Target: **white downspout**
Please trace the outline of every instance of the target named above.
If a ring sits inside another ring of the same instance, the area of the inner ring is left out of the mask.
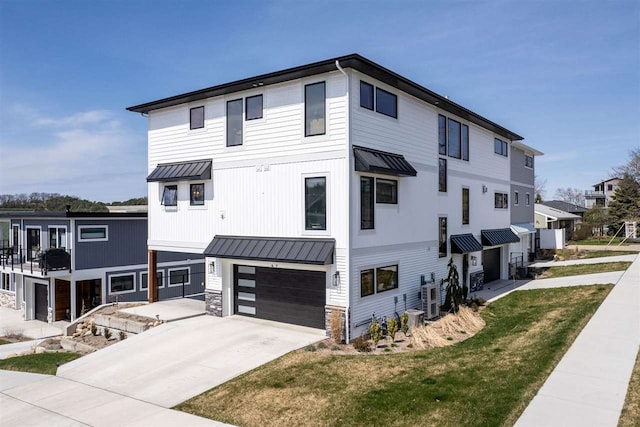
[[[351,322],[350,315],[351,270],[350,268],[351,260],[351,246],[350,244],[351,226],[352,199],[349,195],[348,216],[348,223],[346,239],[347,245],[347,270],[346,272],[348,285],[346,290],[345,325],[345,342],[350,343],[350,326]],[[351,106],[350,91],[351,78],[340,65],[337,59],[335,63],[337,69],[346,77],[347,83],[346,92],[347,102],[346,115],[345,119],[347,128],[347,142],[346,147],[348,160],[346,165],[348,181],[347,182],[348,190],[347,194],[351,194],[352,180],[350,166],[352,163],[351,138],[350,113]]]

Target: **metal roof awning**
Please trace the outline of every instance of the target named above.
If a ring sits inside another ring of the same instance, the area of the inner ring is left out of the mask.
[[[532,225],[534,224],[526,223],[522,223],[518,224],[513,224],[511,225],[511,229],[514,233],[519,234],[527,234],[536,233],[536,228]]]
[[[362,147],[354,146],[353,148],[355,160],[355,171],[378,173],[399,176],[416,176],[417,172],[405,158],[401,155]]]
[[[203,253],[207,256],[225,258],[306,264],[323,265],[332,264],[335,245],[335,239],[262,237],[231,236],[215,236]]]
[[[494,246],[506,244],[511,243],[515,243],[520,241],[519,237],[509,228],[505,228],[501,229],[497,229],[481,230],[481,238],[483,246]]]
[[[204,159],[206,160],[201,160],[182,162],[159,164],[147,178],[147,182],[165,182],[187,180],[196,180],[211,179],[212,159]]]
[[[472,252],[482,251],[483,247],[481,243],[470,233],[466,234],[454,235],[450,236],[451,246],[451,252],[453,253],[462,254]]]

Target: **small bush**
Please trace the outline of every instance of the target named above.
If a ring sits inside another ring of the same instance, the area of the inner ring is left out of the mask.
[[[387,332],[390,337],[392,342],[396,341],[395,340],[395,336],[398,330],[398,323],[396,319],[392,317],[392,318],[388,320],[387,327]]]
[[[411,343],[410,342],[407,346],[407,348],[413,348],[413,344]]]
[[[106,327],[105,326],[103,330],[103,334],[106,340],[110,339],[112,335],[112,332]]]
[[[91,324],[91,332],[93,336],[97,336],[98,334],[98,329],[96,325],[95,324]]]
[[[393,348],[398,347],[398,345],[394,343],[393,344],[392,342],[391,347],[395,347]]]
[[[383,334],[382,329],[382,328],[378,322],[377,319],[373,319],[371,324],[369,328],[369,334],[374,344],[374,347],[377,347],[378,343],[381,339]]]
[[[352,344],[355,350],[359,352],[370,352],[371,350],[370,343],[368,339],[363,336],[356,338],[352,341]]]
[[[386,348],[385,347],[384,352],[391,352],[392,351],[391,348]]]
[[[332,351],[336,351],[340,350],[340,347],[337,345],[333,345],[331,348]]]
[[[327,345],[323,342],[319,342],[317,345],[317,349],[326,349],[327,347]]]
[[[126,333],[124,331],[120,331],[119,333],[119,337],[120,341],[125,340],[126,338]]]
[[[310,352],[314,352],[316,351],[316,347],[313,345],[309,345],[305,347],[305,351]]]
[[[343,331],[342,312],[338,310],[332,310],[330,316],[330,326],[332,337],[337,344],[342,342]]]
[[[409,329],[408,320],[409,322],[409,316],[407,312],[405,311],[400,317],[400,321],[401,325],[400,326],[401,330],[405,336],[406,337],[408,333]]]

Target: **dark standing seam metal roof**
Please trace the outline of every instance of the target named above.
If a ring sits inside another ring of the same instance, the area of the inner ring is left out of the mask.
[[[481,251],[483,248],[482,244],[471,234],[462,234],[458,235],[454,235],[450,236],[451,246],[451,252],[454,253],[464,254],[465,253]]]
[[[402,176],[417,176],[417,171],[411,165],[402,155],[401,155],[367,148],[355,146],[353,147],[355,162],[355,171],[369,172]]]
[[[488,130],[511,140],[523,140],[523,137],[436,93],[408,79],[357,54],[351,54],[309,64],[231,82],[134,106],[128,107],[128,111],[143,113],[147,113],[154,110],[201,100],[213,97],[246,90],[261,86],[280,83],[338,70],[334,62],[338,61],[342,68],[351,68],[383,82],[395,88],[433,105],[441,109],[478,125]]]
[[[205,250],[203,255],[222,258],[284,262],[306,264],[324,265],[333,263],[333,256],[335,244],[335,239],[297,238],[230,236],[215,236]]]
[[[518,236],[512,232],[511,228],[506,228],[502,229],[481,230],[481,234],[482,244],[485,246],[495,246],[504,244],[511,243],[519,242],[520,240]]]
[[[185,162],[159,164],[147,178],[147,182],[165,181],[193,180],[200,179],[210,179],[211,177],[212,160],[210,159]]]

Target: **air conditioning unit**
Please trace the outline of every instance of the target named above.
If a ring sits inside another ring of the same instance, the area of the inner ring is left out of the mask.
[[[439,287],[434,283],[429,283],[422,286],[421,289],[422,309],[425,314],[425,319],[432,319],[439,316]]]

